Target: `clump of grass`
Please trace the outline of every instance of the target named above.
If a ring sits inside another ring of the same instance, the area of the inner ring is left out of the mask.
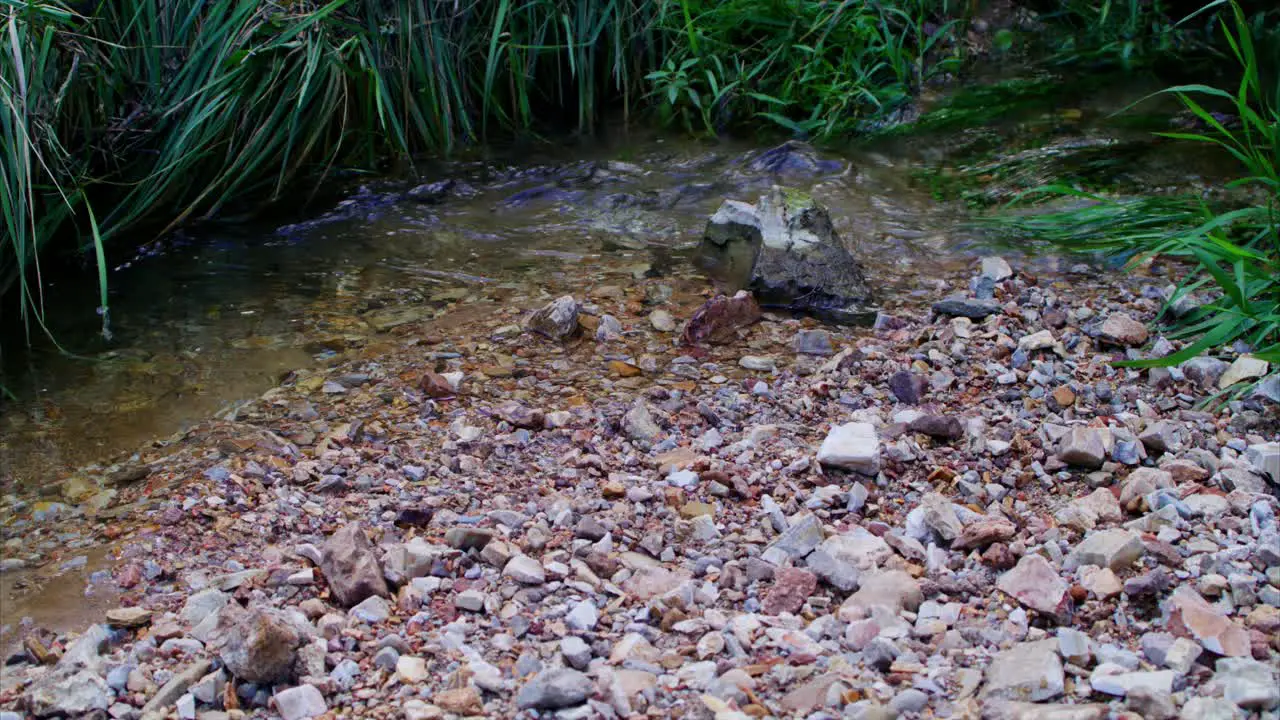
[[[1072,198],[1083,203],[1054,212],[1013,215],[996,219],[996,224],[1019,235],[1047,240],[1065,248],[1118,255],[1137,263],[1159,255],[1182,259],[1193,267],[1169,300],[1170,305],[1199,290],[1212,290],[1215,299],[1178,319],[1169,329],[1172,338],[1188,341],[1185,347],[1169,356],[1122,363],[1133,368],[1176,365],[1205,352],[1242,343],[1257,357],[1280,365],[1280,92],[1280,79],[1267,85],[1249,19],[1234,1],[1221,28],[1241,75],[1233,91],[1200,84],[1180,85],[1161,91],[1176,96],[1200,126],[1190,131],[1158,133],[1178,141],[1214,145],[1234,158],[1241,167],[1241,175],[1227,188],[1251,192],[1253,201],[1232,207],[1195,198],[1106,198],[1063,186],[1046,186],[1027,194],[1037,197]],[[1237,121],[1232,123],[1206,105],[1211,102],[1230,109]]]

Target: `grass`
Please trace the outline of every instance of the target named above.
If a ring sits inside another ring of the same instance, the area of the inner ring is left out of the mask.
[[[1018,235],[1043,239],[1073,250],[1107,253],[1138,263],[1157,256],[1179,258],[1192,268],[1168,302],[1170,306],[1190,294],[1208,295],[1213,298],[1168,326],[1170,337],[1186,342],[1181,350],[1165,357],[1120,363],[1130,367],[1172,366],[1199,355],[1243,344],[1255,356],[1280,366],[1280,74],[1267,81],[1266,57],[1254,42],[1255,26],[1236,3],[1230,3],[1230,12],[1221,18],[1221,30],[1238,68],[1239,82],[1230,90],[1199,84],[1177,85],[1161,92],[1176,96],[1197,123],[1195,129],[1158,134],[1181,142],[1215,146],[1236,160],[1241,174],[1226,187],[1250,199],[1246,202],[1213,203],[1197,198],[1139,197],[1113,198],[1090,194],[1068,186],[1055,185],[1034,189],[1028,196],[1065,198],[1077,201],[1074,207],[1046,213],[1010,215],[996,220],[997,225]]]

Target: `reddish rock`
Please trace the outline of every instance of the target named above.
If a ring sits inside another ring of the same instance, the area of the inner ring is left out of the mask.
[[[1112,313],[1103,324],[1099,334],[1102,339],[1113,344],[1125,346],[1138,346],[1143,344],[1147,341],[1149,333],[1145,325],[1124,313]]]
[[[773,585],[763,600],[763,613],[767,615],[777,615],[784,612],[795,613],[799,611],[808,597],[814,593],[817,587],[817,578],[814,574],[800,568],[781,568],[775,572]]]
[[[1068,585],[1059,575],[1056,569],[1041,555],[1029,554],[1022,557],[1014,568],[1001,575],[997,582],[998,589],[1014,598],[1023,605],[1054,618],[1064,618],[1070,613],[1071,603],[1068,593]]]
[[[991,517],[975,521],[966,526],[953,543],[952,548],[957,549],[986,548],[994,543],[1006,541],[1012,538],[1016,532],[1015,526],[1005,518]]]
[[[424,374],[421,385],[423,392],[430,397],[437,398],[451,397],[457,394],[446,378],[435,372],[428,370]]]
[[[1177,588],[1167,600],[1164,607],[1168,630],[1175,635],[1192,639],[1200,643],[1205,649],[1220,655],[1246,657],[1251,655],[1251,639],[1248,631],[1220,613],[1217,609],[1206,601],[1191,587],[1184,585]]]
[[[927,387],[927,381],[924,376],[907,371],[900,371],[891,375],[888,381],[888,386],[898,401],[907,404],[918,404],[924,395]]]
[[[740,291],[731,297],[720,295],[712,298],[696,311],[687,324],[682,335],[682,343],[686,345],[695,345],[703,343],[726,343],[735,338],[737,331],[758,321],[761,317],[760,308],[753,296],[747,291]]]

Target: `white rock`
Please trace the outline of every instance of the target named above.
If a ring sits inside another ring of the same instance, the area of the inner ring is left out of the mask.
[[[875,428],[872,424],[863,422],[853,422],[833,427],[821,445],[817,456],[818,462],[826,466],[855,471],[868,475],[875,475],[880,469],[880,442]]]
[[[1234,360],[1221,377],[1218,384],[1220,389],[1225,389],[1239,382],[1249,379],[1266,375],[1269,368],[1268,362],[1250,355],[1241,355]]]
[[[277,692],[274,697],[278,712],[284,720],[310,720],[324,714],[328,709],[323,696],[317,688],[309,684],[306,684]]]

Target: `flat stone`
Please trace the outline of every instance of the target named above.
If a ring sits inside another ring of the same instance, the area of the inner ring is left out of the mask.
[[[545,571],[541,563],[535,559],[526,555],[518,555],[511,558],[503,570],[503,575],[524,584],[531,585],[542,585],[545,581]]]
[[[981,258],[981,265],[980,276],[994,282],[1000,282],[1013,276],[1013,271],[1010,265],[1004,258],[997,256],[986,256]]]
[[[987,682],[981,693],[984,698],[1000,698],[1030,702],[1041,702],[1062,695],[1065,689],[1065,676],[1062,664],[1057,652],[1058,641],[1054,638],[1038,641],[1020,643],[996,655],[986,673]]]
[[[813,573],[797,568],[788,567],[779,569],[775,572],[773,584],[763,598],[762,612],[767,615],[778,615],[784,613],[797,613],[817,587],[817,578]]]
[[[571,295],[565,295],[555,300],[532,314],[526,322],[526,326],[529,330],[554,340],[561,341],[566,339],[577,330],[579,314],[579,304]]]
[[[798,354],[822,356],[831,356],[834,352],[831,334],[825,330],[815,329],[813,330],[801,330],[797,332],[793,342],[793,349]]]
[[[1218,383],[1219,389],[1225,389],[1237,383],[1266,375],[1269,368],[1269,362],[1250,355],[1241,355],[1235,359],[1222,375]]]
[[[1054,618],[1065,618],[1070,612],[1070,599],[1067,594],[1068,586],[1051,564],[1038,554],[1029,554],[1023,556],[1015,567],[1000,576],[997,582],[997,587],[1023,605]]]
[[[874,425],[862,422],[854,422],[832,427],[819,449],[817,459],[822,465],[872,475],[878,473],[880,465],[880,442]]]
[[[125,607],[107,611],[105,615],[107,621],[112,627],[131,628],[140,627],[149,623],[152,616],[152,611],[139,607]]]
[[[905,609],[914,611],[920,604],[923,598],[919,583],[909,574],[900,570],[887,570],[867,573],[861,579],[859,590],[844,601],[839,611],[839,617],[846,622],[864,618],[871,612],[871,608],[878,606],[886,608],[893,613],[897,613]]]
[[[1217,659],[1215,667],[1214,681],[1222,686],[1225,699],[1247,710],[1264,711],[1280,706],[1280,683],[1277,679],[1275,666],[1248,658],[1229,657]]]
[[[431,697],[432,703],[447,713],[462,716],[481,716],[485,714],[483,700],[476,688],[468,687],[446,690],[438,692]]]
[[[553,710],[575,706],[584,703],[593,690],[594,685],[588,676],[578,671],[566,668],[549,668],[540,672],[521,688],[517,695],[516,701],[518,706],[523,709]]]
[[[396,675],[400,682],[410,685],[420,683],[429,677],[426,662],[424,658],[403,655],[398,657],[395,665]]]
[[[938,314],[959,316],[979,320],[1002,311],[1002,304],[992,300],[982,300],[960,297],[950,297],[932,304],[932,309]]]
[[[1123,672],[1115,672],[1123,669],[1118,666],[1102,664],[1090,675],[1090,685],[1094,691],[1116,696],[1124,697],[1137,688],[1143,688],[1165,696],[1170,695],[1176,674],[1170,670]]]
[[[1109,529],[1092,532],[1072,550],[1069,558],[1075,567],[1090,565],[1116,570],[1126,568],[1139,559],[1145,551],[1141,538],[1136,532],[1122,529]]]
[[[1259,443],[1248,446],[1245,453],[1246,459],[1257,469],[1270,477],[1272,483],[1280,484],[1280,442]]]
[[[806,513],[793,522],[769,547],[784,552],[794,559],[802,559],[810,553],[822,543],[825,538],[821,523],[816,516]]]
[[[140,713],[143,716],[163,710],[176,703],[178,699],[188,691],[195,683],[208,674],[212,666],[211,662],[203,659],[188,666],[168,680],[142,707]]]
[[[1168,631],[1175,635],[1195,640],[1205,649],[1220,655],[1236,657],[1248,657],[1251,653],[1248,631],[1220,613],[1217,608],[1207,602],[1191,586],[1179,585],[1163,604]]]

